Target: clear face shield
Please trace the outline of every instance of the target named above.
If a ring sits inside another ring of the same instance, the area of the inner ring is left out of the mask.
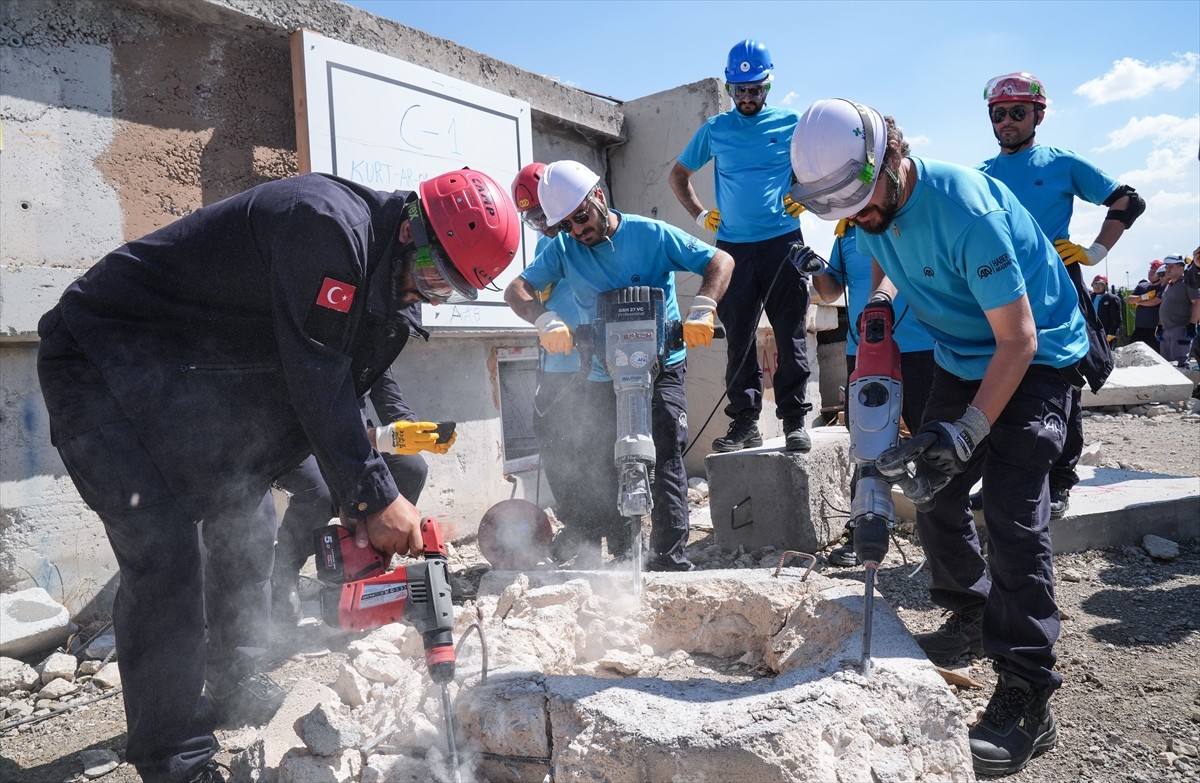
[[[413,263],[413,282],[417,292],[431,304],[451,304],[475,301],[479,291],[467,282],[448,259],[443,248],[432,239],[421,211],[419,200],[413,200],[406,207],[415,248]]]
[[[866,109],[858,103],[850,102],[859,114],[863,131],[862,136],[865,148],[863,160],[849,160],[835,171],[814,182],[795,184],[791,192],[793,200],[803,204],[806,209],[816,215],[825,215],[835,210],[845,209],[865,202],[870,196],[876,180],[877,164],[875,157],[875,135],[874,126]],[[845,190],[856,182],[858,186]]]
[[[537,205],[520,214],[521,221],[528,227],[540,233],[545,233],[548,227],[545,213],[541,206]]]

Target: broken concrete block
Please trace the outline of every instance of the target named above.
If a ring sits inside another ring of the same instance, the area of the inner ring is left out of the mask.
[[[40,681],[40,676],[34,667],[16,659],[5,657],[0,657],[0,695],[6,695],[15,691],[28,691],[35,687]]]
[[[74,694],[80,690],[80,686],[76,683],[62,679],[55,679],[44,685],[38,693],[39,698],[51,700],[56,700]]]
[[[846,511],[849,507],[849,432],[841,427],[817,427],[809,431],[814,445],[808,454],[784,451],[782,439],[773,439],[768,446],[724,454],[710,454],[705,461],[710,489],[710,510],[715,541],[728,549],[742,545],[747,551],[768,547],[814,553],[840,538],[846,527]]]
[[[1141,342],[1136,342],[1113,350],[1115,368],[1099,392],[1093,392],[1086,386],[1081,393],[1082,405],[1086,408],[1110,406],[1124,406],[1181,401],[1190,397],[1194,385],[1188,377],[1164,359],[1155,351]]]
[[[12,593],[0,594],[0,655],[12,657],[22,657],[64,644],[73,627],[66,607],[56,601],[40,586]]]
[[[93,677],[92,682],[99,687],[106,689],[116,687],[121,684],[121,676],[118,666],[115,662],[111,662],[103,666]]]
[[[371,651],[362,653],[353,660],[352,665],[357,672],[369,681],[374,682],[379,682],[390,685],[406,678],[413,670],[413,666],[410,660],[400,657],[393,648],[392,652],[387,654]]]
[[[333,688],[345,704],[353,708],[358,707],[365,703],[369,692],[370,683],[349,664],[343,663]]]
[[[120,757],[114,752],[107,749],[90,749],[79,752],[79,760],[83,767],[83,776],[88,779],[100,777],[115,769],[120,765]]]
[[[358,779],[362,766],[361,754],[356,750],[346,750],[334,757],[312,756],[295,749],[285,754],[280,762],[276,779],[282,783],[350,783]]]
[[[277,770],[285,754],[294,749],[303,748],[303,743],[293,728],[297,719],[309,712],[320,703],[336,699],[337,695],[329,688],[314,681],[302,679],[292,685],[286,698],[273,718],[261,730],[259,739],[233,758],[231,763],[232,779],[246,783],[275,783]]]
[[[361,738],[358,725],[340,713],[328,703],[322,703],[296,721],[293,727],[311,753],[317,756],[332,756],[345,749],[356,746]]]
[[[77,666],[77,659],[68,653],[56,652],[50,655],[36,667],[40,675],[42,684],[48,683],[55,679],[63,679],[74,682]]]
[[[1177,543],[1168,539],[1154,535],[1146,535],[1142,541],[1142,546],[1151,557],[1157,560],[1172,560],[1179,556],[1179,547]]]
[[[90,642],[85,650],[85,654],[88,658],[101,660],[106,658],[111,654],[115,653],[116,643],[115,634],[113,630],[109,629],[95,638]]]
[[[435,778],[429,766],[422,760],[405,756],[377,755],[369,757],[362,772],[361,783],[427,783]]]

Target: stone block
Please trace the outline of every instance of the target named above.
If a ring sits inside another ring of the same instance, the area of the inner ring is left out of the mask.
[[[1084,408],[1095,407],[1139,405],[1158,402],[1171,402],[1189,399],[1195,385],[1190,378],[1142,342],[1137,342],[1114,350],[1114,370],[1100,391],[1094,393],[1085,386],[1081,396]]]
[[[40,676],[34,667],[16,659],[5,657],[0,657],[0,695],[6,695],[14,691],[30,691],[40,682]]]
[[[715,541],[731,550],[740,545],[749,551],[771,546],[781,550],[793,550],[812,553],[837,540],[844,533],[849,505],[849,432],[842,427],[818,427],[811,430],[813,446],[807,454],[785,451],[782,437],[766,441],[763,447],[725,454],[710,454],[706,460],[710,492],[710,509]]]
[[[0,655],[12,657],[22,657],[57,646],[65,642],[73,627],[66,607],[56,601],[40,586],[16,592],[0,595]]]

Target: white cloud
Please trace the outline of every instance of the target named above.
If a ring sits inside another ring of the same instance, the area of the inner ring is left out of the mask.
[[[1184,207],[1191,208],[1195,214],[1194,210],[1200,207],[1200,194],[1193,192],[1176,192],[1160,191],[1148,198],[1148,209],[1159,210],[1177,209]]]
[[[1200,142],[1200,114],[1186,118],[1165,114],[1143,117],[1133,117],[1122,127],[1108,134],[1109,143],[1102,147],[1094,148],[1092,152],[1105,152],[1123,148],[1136,141],[1148,138],[1160,144],[1164,143],[1195,148]]]
[[[789,91],[779,100],[779,104],[783,106],[792,106],[797,98],[799,97],[799,93],[793,91]]]
[[[904,137],[911,147],[927,147],[932,144],[932,139],[927,135],[921,134],[913,137]]]
[[[1116,178],[1119,182],[1127,183],[1134,187],[1143,188],[1150,182],[1175,182],[1187,179],[1194,180],[1195,174],[1194,165],[1196,161],[1195,148],[1188,150],[1164,147],[1153,149],[1148,155],[1143,168],[1125,172]]]
[[[1174,60],[1149,65],[1132,58],[1123,58],[1114,62],[1112,68],[1101,77],[1087,81],[1075,89],[1074,93],[1083,97],[1094,105],[1101,105],[1121,100],[1140,98],[1150,94],[1159,88],[1170,90],[1177,89],[1195,77],[1200,60],[1200,54],[1190,52],[1176,55]]]

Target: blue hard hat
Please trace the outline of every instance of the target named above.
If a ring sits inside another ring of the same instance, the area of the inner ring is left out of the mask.
[[[773,68],[773,63],[769,52],[765,45],[753,39],[745,39],[734,46],[729,53],[727,66],[725,70],[725,80],[730,83],[746,83],[759,82],[769,77]]]

